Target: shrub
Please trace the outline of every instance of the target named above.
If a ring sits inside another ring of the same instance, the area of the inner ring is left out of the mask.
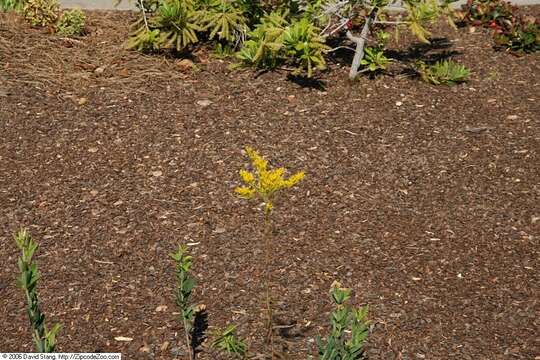
[[[85,30],[85,25],[86,19],[85,15],[83,11],[79,9],[74,9],[63,12],[58,21],[56,28],[58,33],[65,36],[79,36],[84,34]]]
[[[469,0],[462,8],[461,17],[464,22],[477,26],[483,26],[492,30],[495,43],[498,48],[503,48],[518,55],[535,52],[540,49],[540,23],[535,17],[528,15],[522,16],[518,15],[516,7],[503,0]]]
[[[59,9],[59,5],[58,0],[25,0],[23,10],[24,17],[34,26],[50,26],[54,24],[58,18]]]
[[[449,0],[405,0],[406,17],[400,15],[397,21],[382,20],[387,5],[398,4],[402,0],[372,0],[360,2],[354,0],[334,1],[315,0],[305,1],[274,1],[260,2],[252,0],[139,0],[138,6],[141,11],[141,18],[135,24],[127,44],[128,48],[145,51],[165,49],[186,50],[203,40],[216,46],[238,48],[237,57],[241,64],[271,70],[285,65],[297,74],[304,73],[310,78],[316,69],[325,70],[325,55],[333,50],[326,46],[330,38],[334,42],[343,42],[344,37],[357,45],[349,77],[354,78],[362,65],[369,71],[384,69],[387,61],[383,54],[383,48],[377,45],[378,39],[371,36],[376,27],[394,25],[398,27],[407,26],[420,40],[427,42],[430,34],[425,26],[443,16],[450,18]],[[354,31],[355,26],[363,27],[358,35]]]
[[[429,83],[437,85],[443,84],[448,85],[455,85],[455,84],[468,81],[470,76],[470,70],[460,64],[450,60],[445,60],[441,61],[438,61],[430,66],[423,63],[419,63],[420,73],[423,80]]]
[[[503,30],[495,33],[495,43],[499,46],[507,49],[507,50],[519,55],[527,53],[532,53],[540,50],[540,22],[533,17],[521,17]]]
[[[27,303],[27,312],[32,328],[32,334],[36,351],[40,353],[49,353],[55,351],[56,336],[60,329],[60,325],[56,324],[49,330],[45,323],[45,315],[40,311],[37,289],[39,274],[37,266],[33,261],[33,256],[38,248],[38,244],[34,242],[29,233],[25,230],[21,230],[15,235],[15,240],[17,245],[21,251],[21,255],[18,260],[18,266],[20,273],[18,280],[18,286],[24,290]]]
[[[476,26],[485,25],[495,22],[502,25],[506,22],[512,21],[516,8],[508,2],[501,0],[468,0],[462,7],[462,19]]]

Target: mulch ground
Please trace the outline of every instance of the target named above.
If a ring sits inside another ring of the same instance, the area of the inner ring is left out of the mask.
[[[41,271],[40,300],[48,322],[64,325],[58,340],[58,352],[123,352],[125,359],[183,359],[183,332],[174,303],[174,269],[168,255],[180,243],[190,243],[198,285],[194,297],[207,308],[209,331],[232,322],[251,343],[253,353],[263,353],[262,214],[259,205],[236,198],[232,190],[239,184],[238,170],[248,163],[242,148],[251,144],[276,165],[307,172],[306,179],[276,203],[272,275],[278,332],[276,346],[284,358],[303,359],[314,349],[314,337],[326,334],[331,303],[327,291],[335,279],[354,290],[354,305],[369,304],[372,327],[367,352],[372,359],[539,359],[540,267],[540,55],[519,58],[493,49],[488,31],[453,30],[443,24],[435,26],[433,47],[413,46],[408,37],[391,47],[399,60],[385,76],[347,81],[348,64],[336,61],[315,81],[290,77],[286,72],[256,73],[252,70],[228,71],[228,62],[212,59],[204,49],[195,54],[196,71],[185,70],[172,56],[147,56],[122,49],[131,15],[120,12],[88,12],[90,35],[71,41],[28,26],[11,15],[0,14],[0,290],[0,351],[9,352],[33,350],[22,291],[15,286],[18,251],[11,236],[19,227],[27,227],[41,246],[36,258]],[[405,69],[418,58],[431,58],[448,54],[473,70],[470,83],[454,87],[434,87],[420,81]],[[203,344],[199,359],[219,358]],[[133,341],[116,341],[120,335]],[[539,12],[538,6],[523,11]]]

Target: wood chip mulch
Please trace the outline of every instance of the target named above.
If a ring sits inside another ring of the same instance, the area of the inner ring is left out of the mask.
[[[410,37],[391,45],[396,61],[386,75],[349,82],[347,65],[336,58],[317,80],[296,79],[283,72],[228,71],[228,62],[214,59],[204,49],[195,52],[194,65],[166,56],[149,56],[123,50],[131,14],[119,12],[89,12],[89,36],[68,40],[28,26],[12,15],[0,15],[0,352],[32,351],[32,341],[22,291],[15,286],[17,251],[12,235],[20,227],[27,227],[41,246],[36,258],[41,272],[39,295],[48,323],[62,322],[58,352],[122,352],[126,359],[184,359],[183,332],[174,303],[174,269],[168,255],[180,243],[190,243],[198,282],[194,300],[206,306],[209,330],[235,322],[240,335],[250,340],[252,353],[263,354],[264,314],[262,217],[259,205],[236,198],[232,190],[239,184],[238,171],[248,162],[241,149],[250,144],[276,165],[307,172],[305,180],[276,203],[272,277],[276,316],[276,347],[284,359],[303,359],[315,349],[315,336],[327,334],[331,304],[327,291],[335,279],[354,290],[354,305],[370,304],[371,334],[367,346],[369,359],[540,359],[540,54],[517,57],[494,49],[488,31],[435,25],[433,46],[411,46]],[[447,54],[472,69],[471,82],[453,87],[431,87],[404,70],[416,60]],[[205,342],[200,348],[199,359],[217,359]],[[538,14],[538,6],[527,9]]]

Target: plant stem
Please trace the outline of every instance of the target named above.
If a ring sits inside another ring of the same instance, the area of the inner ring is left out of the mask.
[[[374,6],[369,16],[366,17],[364,26],[361,32],[360,36],[354,36],[350,30],[346,32],[347,37],[356,44],[356,48],[355,53],[351,67],[349,77],[353,81],[357,76],[360,63],[364,56],[364,49],[367,36],[370,30],[370,26],[374,23],[378,14],[379,8]]]
[[[270,271],[271,245],[271,237],[272,225],[270,219],[270,215],[271,209],[265,209],[264,224],[265,228],[264,232],[265,240],[265,280],[266,300],[267,314],[268,318],[267,329],[267,339],[270,343],[271,357],[272,360],[274,359],[273,328],[273,321],[270,285],[271,277]]]
[[[189,354],[189,358],[190,360],[194,360],[194,352],[191,345],[190,328],[188,322],[186,318],[183,313],[182,318],[183,316],[183,324],[185,332],[186,344]],[[183,309],[182,312],[184,312]]]
[[[146,14],[146,9],[145,11],[143,0],[139,0],[139,5],[140,3],[141,10],[143,17],[143,18],[147,31],[149,31],[149,28],[147,19]]]

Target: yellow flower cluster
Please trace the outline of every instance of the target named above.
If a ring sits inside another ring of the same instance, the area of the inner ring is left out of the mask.
[[[266,212],[271,212],[273,205],[273,197],[276,192],[283,189],[291,188],[304,178],[305,172],[299,172],[286,179],[285,176],[285,168],[268,169],[268,162],[254,150],[250,147],[246,147],[246,151],[252,163],[255,172],[251,172],[244,170],[240,170],[240,175],[246,186],[239,186],[234,190],[241,198],[250,199],[259,196],[265,202],[266,208]]]

